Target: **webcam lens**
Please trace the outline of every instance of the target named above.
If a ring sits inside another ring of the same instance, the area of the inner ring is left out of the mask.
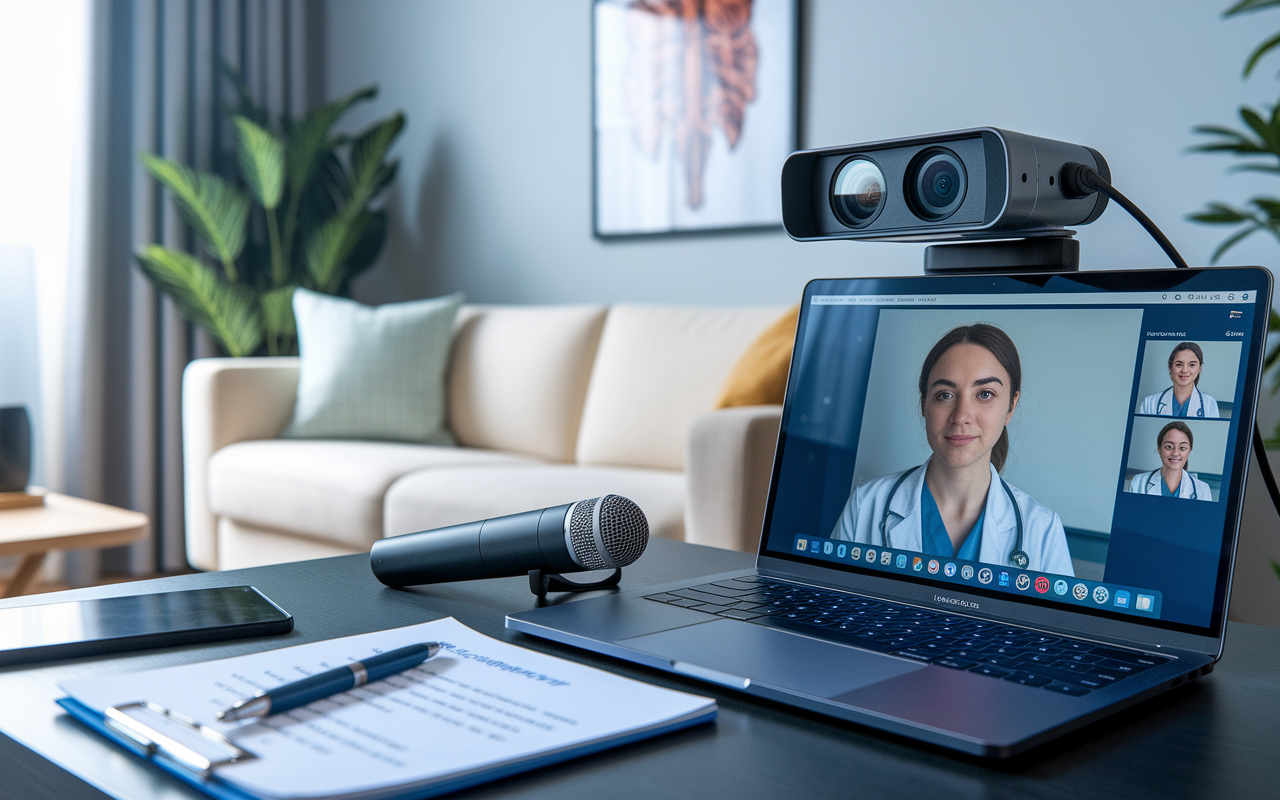
[[[863,157],[855,157],[844,164],[838,171],[833,184],[832,207],[839,220],[848,227],[862,227],[869,224],[879,212],[884,203],[884,177],[878,166]]]
[[[941,220],[953,214],[963,202],[968,187],[963,166],[952,151],[939,148],[924,151],[917,156],[908,172],[907,187],[908,200],[916,213],[924,219]]]

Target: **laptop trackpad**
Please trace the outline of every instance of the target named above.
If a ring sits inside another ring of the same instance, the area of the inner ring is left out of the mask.
[[[745,681],[779,687],[819,697],[830,697],[927,667],[922,664],[807,637],[781,630],[730,620],[716,620],[617,641],[630,648],[672,660],[675,671],[745,689]]]

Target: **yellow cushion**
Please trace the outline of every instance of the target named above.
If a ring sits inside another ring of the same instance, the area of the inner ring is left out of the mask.
[[[740,406],[782,404],[799,313],[798,303],[759,336],[746,351],[731,370],[714,408],[724,408]]]

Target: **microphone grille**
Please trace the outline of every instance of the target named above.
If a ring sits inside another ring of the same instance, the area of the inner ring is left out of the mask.
[[[569,526],[569,539],[575,560],[586,569],[602,569],[628,566],[639,558],[646,548],[649,536],[648,522],[642,510],[630,499],[617,495],[608,495],[583,501],[574,505]],[[595,524],[597,517],[599,522],[598,532]]]

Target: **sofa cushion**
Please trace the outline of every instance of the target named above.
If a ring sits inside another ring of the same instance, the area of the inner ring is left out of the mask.
[[[390,536],[549,507],[613,493],[632,499],[645,512],[653,536],[682,540],[685,479],[682,473],[658,470],[550,465],[494,465],[452,470],[422,469],[398,479],[386,494],[385,533]]]
[[[293,298],[301,357],[297,401],[284,437],[375,439],[439,444],[453,444],[445,424],[445,377],[452,330],[461,295],[371,307],[350,300],[298,289]]]
[[[483,450],[395,443],[322,440],[271,440],[240,442],[218,450],[209,461],[209,491],[211,512],[255,526],[302,535],[356,549],[367,549],[382,536],[384,496],[388,487],[401,476],[424,467],[450,467],[462,471],[480,465],[533,463],[531,458]]]
[[[621,465],[683,471],[688,430],[694,417],[711,410],[730,370],[756,338],[786,310],[782,306],[741,309],[656,306],[617,304],[610,309],[600,340],[586,398],[576,452],[578,463],[598,465]]]
[[[572,461],[592,361],[605,315],[604,306],[469,306],[460,311],[449,368],[449,427],[460,444],[527,454],[561,462]]]

